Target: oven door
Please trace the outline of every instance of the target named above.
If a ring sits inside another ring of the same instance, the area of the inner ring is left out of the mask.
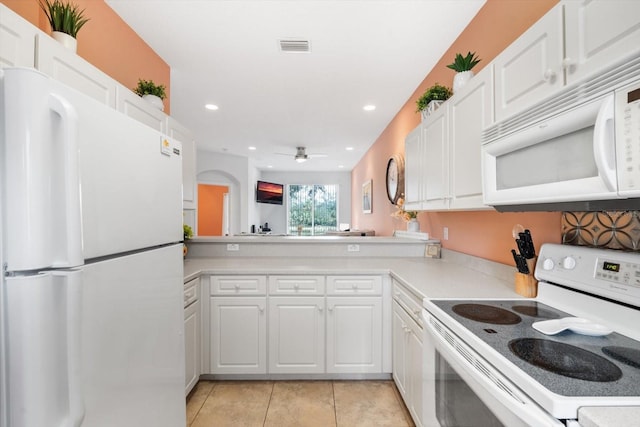
[[[424,328],[423,389],[425,427],[446,427],[479,426],[487,427],[564,426],[562,422],[552,417],[530,399],[491,365],[485,361],[440,322],[423,309]]]
[[[535,204],[592,200],[607,200],[619,198],[618,190],[614,128],[614,93],[605,96],[483,145],[482,150],[483,184],[484,202],[489,205]]]

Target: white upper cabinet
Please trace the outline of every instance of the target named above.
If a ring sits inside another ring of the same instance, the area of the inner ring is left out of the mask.
[[[448,133],[447,120],[448,118],[446,105],[444,105],[429,116],[427,121],[423,122],[425,145],[425,171],[424,176],[425,200],[424,209],[434,210],[443,209],[447,209],[448,201]]]
[[[496,121],[500,121],[550,96],[564,85],[563,66],[564,53],[563,44],[563,14],[562,4],[558,4],[500,54],[493,62],[495,73],[495,109]]]
[[[161,132],[166,133],[166,115],[160,110],[152,106],[129,88],[119,84],[117,86],[117,109],[128,116],[133,118],[138,121]]]
[[[0,3],[0,68],[16,66],[34,67],[35,53],[35,40],[39,30],[30,23],[4,5]]]
[[[493,70],[492,66],[486,66],[479,74],[475,76],[448,101],[449,175],[449,209],[490,209],[483,204],[482,195],[481,144],[482,130],[493,123]]]
[[[183,178],[183,209],[196,209],[197,205],[197,191],[196,168],[196,145],[195,140],[191,131],[179,123],[173,118],[169,116],[166,119],[166,131],[170,137],[182,142]]]
[[[564,2],[565,10],[565,31],[567,84],[578,81],[604,68],[623,63],[628,60],[637,57],[640,50],[640,1],[634,0],[573,0]]]
[[[115,109],[116,105],[116,92],[117,82],[100,70],[79,56],[65,48],[58,42],[46,34],[37,35],[36,66],[40,71],[69,86]]]
[[[412,132],[408,134],[405,140],[405,204],[404,206],[406,210],[422,210],[425,197],[424,179],[425,171],[425,162],[423,130],[422,125],[418,125]]]
[[[482,202],[482,178],[480,149],[483,129],[493,124],[493,81],[492,66],[487,66],[406,137],[405,144],[405,174],[406,210],[470,210],[491,209]]]

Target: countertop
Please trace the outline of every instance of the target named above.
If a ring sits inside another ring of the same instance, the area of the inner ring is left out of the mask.
[[[321,258],[291,258],[269,257],[234,258],[194,258],[185,260],[184,265],[185,282],[197,277],[201,274],[321,274],[325,275],[354,274],[389,274],[404,285],[419,297],[426,298],[522,298],[515,290],[514,280],[515,268],[449,251],[443,251],[443,259],[437,259],[417,257],[403,258],[370,257],[364,258],[325,257]],[[579,410],[579,421],[582,427],[605,427],[640,426],[640,407],[584,407]]]
[[[250,258],[195,258],[185,260],[184,265],[185,282],[201,274],[313,274],[334,275],[345,274],[390,274],[419,297],[440,298],[522,298],[514,291],[514,282],[469,268],[452,261],[417,257],[400,259],[396,258],[292,258],[286,259],[270,257],[254,257]],[[501,275],[505,275],[504,270],[510,271],[515,269],[493,262]]]

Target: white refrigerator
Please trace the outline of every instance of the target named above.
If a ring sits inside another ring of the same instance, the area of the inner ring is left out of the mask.
[[[0,258],[3,267],[0,294],[0,427],[4,427],[135,426],[173,427],[185,425],[183,307],[181,146],[160,133],[30,68],[0,69],[0,237]]]

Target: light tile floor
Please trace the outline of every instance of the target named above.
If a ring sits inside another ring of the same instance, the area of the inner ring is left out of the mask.
[[[222,427],[226,426],[241,427],[283,427],[292,426],[345,427],[370,426],[381,427],[414,427],[406,407],[392,381],[200,381],[187,399],[187,427]]]

